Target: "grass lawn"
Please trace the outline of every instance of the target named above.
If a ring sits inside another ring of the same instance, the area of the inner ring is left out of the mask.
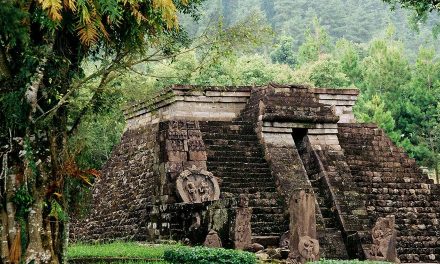
[[[185,247],[181,245],[159,244],[143,244],[132,242],[112,242],[114,243],[102,244],[74,244],[69,246],[67,254],[69,262],[77,264],[105,264],[109,263],[116,264],[139,264],[141,263],[170,264],[163,260],[165,250],[170,249],[175,249]],[[386,262],[370,261],[348,260],[335,260],[324,259],[311,263],[316,264],[390,264]]]
[[[94,258],[98,259],[105,258],[109,259],[116,258],[127,258],[127,261],[122,261],[118,263],[144,263],[148,259],[152,261],[147,263],[167,263],[162,260],[165,250],[171,248],[180,247],[180,245],[170,245],[142,244],[131,242],[113,242],[115,243],[103,244],[74,244],[69,246],[67,254],[69,260],[75,260],[72,262],[78,262],[77,259],[90,259]],[[111,262],[115,264],[119,262]]]

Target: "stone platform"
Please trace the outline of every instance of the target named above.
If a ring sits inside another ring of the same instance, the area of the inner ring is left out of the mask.
[[[313,194],[316,206],[313,226],[320,248],[320,257],[343,259],[381,259],[392,253],[382,251],[392,247],[384,244],[395,242],[397,257],[403,262],[440,262],[440,187],[432,182],[413,161],[400,149],[376,125],[356,123],[352,110],[358,94],[357,89],[321,89],[302,86],[269,84],[261,87],[211,87],[173,86],[150,101],[128,107],[125,111],[127,127],[119,145],[115,147],[111,157],[102,169],[103,176],[94,186],[92,211],[85,220],[73,222],[70,235],[73,240],[92,241],[106,241],[118,239],[144,241],[156,241],[166,239],[180,240],[195,244],[201,244],[210,230],[215,230],[224,247],[243,247],[247,243],[257,242],[265,246],[278,246],[281,237],[289,228],[289,202],[294,193],[301,191]],[[393,228],[379,224],[382,218],[394,217]],[[395,234],[394,240],[387,234]]]

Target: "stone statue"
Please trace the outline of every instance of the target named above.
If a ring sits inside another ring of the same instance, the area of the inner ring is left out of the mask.
[[[176,187],[178,194],[184,203],[199,203],[207,201],[214,201],[219,199],[220,194],[220,190],[219,185],[216,178],[211,173],[207,171],[202,169],[197,169],[194,165],[192,168],[184,171],[177,177],[176,182]]]
[[[294,192],[290,200],[289,208],[290,218],[290,237],[288,245],[290,249],[289,258],[292,261],[296,261],[300,263],[305,263],[309,261],[314,261],[319,260],[319,243],[317,239],[316,224],[315,198],[313,192],[307,192],[304,190],[299,190]]]
[[[239,202],[238,207],[236,210],[236,214],[234,222],[234,230],[233,236],[234,244],[234,248],[238,249],[242,249],[242,250],[247,248],[251,245],[252,241],[251,223],[252,209],[248,207],[249,203],[249,199],[246,195],[242,194],[239,197]]]
[[[214,248],[218,248],[222,247],[222,243],[220,238],[215,230],[210,230],[204,242],[204,246]]]
[[[372,230],[373,245],[371,247],[369,259],[376,260],[389,261],[397,263],[401,263],[397,257],[396,244],[395,220],[394,216],[388,216],[383,218],[379,218],[376,223]]]
[[[317,257],[319,253],[319,241],[308,236],[301,236],[298,245],[298,250],[300,257],[300,262],[302,263],[309,262],[317,260]]]
[[[210,199],[211,190],[210,190],[208,182],[206,182],[210,179],[205,179],[200,182],[199,192],[201,196],[201,200],[202,202],[209,201]]]
[[[191,203],[195,202],[197,199],[197,190],[193,182],[189,180],[187,182],[187,187],[188,197]]]

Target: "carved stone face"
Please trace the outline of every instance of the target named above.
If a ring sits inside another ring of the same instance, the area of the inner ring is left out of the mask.
[[[185,203],[198,203],[208,201],[218,200],[220,193],[219,187],[216,179],[211,173],[203,170],[198,170],[197,168],[194,168],[183,171],[176,180],[176,188],[179,195]]]
[[[309,236],[304,236],[300,238],[298,246],[298,250],[300,254],[302,259],[306,261],[311,261],[316,260],[319,252],[319,244],[318,240],[310,238]]]

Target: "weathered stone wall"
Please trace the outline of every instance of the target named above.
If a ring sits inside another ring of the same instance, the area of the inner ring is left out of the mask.
[[[92,192],[93,196],[90,215],[85,219],[78,219],[72,223],[71,232],[72,240],[110,240],[114,239],[139,240],[148,240],[147,224],[149,220],[149,206],[154,205],[154,197],[158,193],[159,179],[159,155],[158,134],[159,128],[158,124],[150,124],[137,129],[129,130],[125,132],[119,145],[115,147],[109,160],[102,169],[102,176],[98,179]]]
[[[334,113],[340,117],[338,123],[355,123],[356,121],[353,112],[353,107],[355,104],[360,90],[354,89],[332,89],[314,88],[309,90],[314,93],[317,97],[320,103],[330,106],[334,107]]]
[[[394,215],[396,220],[397,238],[397,252],[402,262],[440,262],[440,226],[439,222],[440,214],[440,186],[433,183],[416,164],[414,160],[409,158],[401,149],[395,146],[382,130],[375,125],[365,124],[344,124],[339,127],[339,139],[345,152],[345,156],[353,176],[352,181],[355,185],[355,189],[365,196],[365,200],[371,229],[379,217]]]
[[[181,202],[177,196],[176,191],[176,180],[180,173],[194,166],[200,170],[207,170],[206,164],[207,156],[198,121],[174,120],[174,121],[160,122],[160,134],[159,139],[161,158],[160,163],[162,168],[163,168],[159,194],[163,197],[165,203],[170,203]]]
[[[238,117],[239,113],[243,110],[250,95],[251,87],[242,86],[240,87],[208,87],[186,86],[173,86],[172,88],[165,90],[156,97],[146,102],[130,106],[124,112],[126,119],[128,129],[136,128],[148,124],[171,120],[189,120],[222,121],[231,120]]]

